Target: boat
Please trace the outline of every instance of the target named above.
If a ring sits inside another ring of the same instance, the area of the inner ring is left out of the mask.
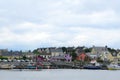
[[[112,63],[106,67],[108,67],[108,70],[120,70],[120,66],[117,64],[112,64]]]
[[[36,65],[32,63],[29,62],[24,68],[27,69],[36,69]]]
[[[0,64],[0,69],[13,69],[15,67],[13,65],[7,64],[2,64],[1,66]]]
[[[83,65],[83,69],[92,69],[93,70],[102,69],[102,67],[101,66],[97,66],[93,64],[88,64],[84,66]]]
[[[92,60],[91,62],[83,66],[83,69],[90,69],[94,70],[98,69],[102,69],[102,67],[99,63],[98,64],[96,60]]]
[[[26,66],[25,69],[36,69],[36,66]]]

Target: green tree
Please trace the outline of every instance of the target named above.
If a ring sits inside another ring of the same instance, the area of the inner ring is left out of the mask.
[[[76,60],[77,54],[76,55],[75,50],[73,50],[71,54],[72,58],[72,61]]]
[[[41,54],[38,52],[38,49],[34,49],[36,50],[33,50],[33,53],[37,55]]]
[[[2,56],[0,56],[0,59],[4,60],[3,59],[9,60],[7,59],[9,58]]]
[[[24,61],[25,59],[26,61],[27,57],[25,55],[22,57]]]
[[[62,47],[62,51],[67,53],[67,48],[66,47]]]
[[[118,51],[114,50],[116,49],[111,48],[107,48],[109,52],[113,53]]]
[[[92,50],[92,48],[86,48],[84,49],[85,53],[93,51]]]

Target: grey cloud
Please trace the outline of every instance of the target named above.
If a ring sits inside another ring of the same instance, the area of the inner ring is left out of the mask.
[[[103,11],[111,9],[118,13],[119,9],[118,8],[118,0],[114,0],[106,1],[108,0],[100,1],[102,0],[94,1],[96,0],[91,1],[85,0],[81,0],[81,1],[78,5],[74,5],[72,4],[72,0],[68,0],[71,2],[69,2],[62,0],[61,1],[49,0],[44,1],[42,0],[17,0],[19,1],[14,0],[8,1],[10,0],[3,0],[5,1],[0,1],[1,10],[2,9],[6,10],[5,12],[1,13],[0,12],[0,16],[6,19],[7,20],[1,23],[6,24],[14,24],[23,22],[28,21],[26,22],[43,23],[50,23],[54,25],[54,24],[58,26],[65,25],[69,26],[70,25],[75,25],[73,26],[80,25],[78,26],[85,25],[93,25],[94,27],[94,24],[92,24],[86,21],[88,19],[86,18],[77,17],[77,14],[78,15],[87,14],[85,15],[95,12]],[[54,13],[57,11],[64,12],[62,13]],[[69,10],[71,14],[70,15],[68,14]],[[72,17],[71,18],[72,14],[76,16]],[[101,23],[103,25],[107,25],[102,23]],[[68,17],[65,16],[69,15],[68,16]],[[58,4],[60,5],[55,5]]]
[[[37,34],[43,33],[41,32],[47,33],[51,36],[50,37],[51,42],[42,42],[36,41],[38,42],[34,44],[36,45],[30,44],[35,47],[36,47],[40,46],[38,44],[42,45],[43,46],[49,46],[53,44],[56,45],[69,45],[69,43],[73,44],[70,42],[75,40],[70,38],[78,37],[77,39],[75,38],[76,41],[80,39],[78,35],[83,36],[83,33],[86,37],[86,35],[84,32],[75,30],[70,30],[71,27],[77,27],[81,28],[85,27],[87,30],[87,28],[91,28],[91,33],[92,31],[92,29],[98,29],[103,30],[105,29],[106,31],[114,29],[115,30],[120,29],[120,17],[119,0],[91,0],[93,1],[89,0],[0,0],[0,27],[4,27],[8,29],[11,33],[16,35],[17,36],[21,34],[21,35],[31,33],[35,34],[34,31]],[[34,27],[36,28],[26,26],[24,27],[29,27],[26,29],[19,29],[16,27],[21,27],[24,25],[19,26],[19,24],[21,24],[25,23],[28,22],[34,24],[39,27]],[[27,43],[26,46],[24,42],[16,42],[14,45],[14,42],[11,42],[10,44],[12,48],[15,48],[16,45],[24,48],[29,46]],[[53,26],[49,28],[42,28],[39,26],[44,24],[46,24],[49,26]],[[91,41],[86,41],[86,43],[83,40],[84,44],[87,44],[93,40],[95,39],[93,34]],[[116,39],[117,41],[120,39]],[[115,42],[116,41],[112,42],[115,43]],[[13,36],[15,35],[10,35]],[[19,43],[21,44],[16,44]],[[117,44],[112,44],[115,45]]]

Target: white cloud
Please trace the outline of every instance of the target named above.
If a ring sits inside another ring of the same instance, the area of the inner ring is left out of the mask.
[[[74,38],[73,37],[73,41],[77,41],[76,40],[78,41],[79,39],[80,44],[85,45],[100,45],[105,46],[103,45],[108,45],[112,46],[115,45],[116,42],[119,42],[120,38],[120,35],[118,34],[120,30],[120,29],[116,30],[117,29],[110,29],[106,30],[102,29],[90,28],[83,28],[77,27],[79,28],[72,27],[71,30],[74,30],[79,33],[76,34],[79,35]]]
[[[63,30],[65,31],[61,32],[60,29],[61,29],[60,27],[58,30],[56,26],[52,26],[48,24],[40,24],[30,23],[26,22],[28,23],[24,23],[16,25],[13,27],[11,27],[11,26],[7,28],[7,27],[2,28],[0,31],[1,32],[0,37],[1,37],[0,42],[1,45],[6,45],[6,47],[9,46],[14,46],[16,44],[29,47],[31,46],[35,46],[35,45],[40,47],[44,45],[46,47],[51,45],[52,46],[79,46],[79,45],[83,46],[83,45],[87,46],[98,45],[103,46],[108,45],[112,46],[115,45],[116,42],[119,42],[120,38],[120,35],[118,34],[120,30],[120,29],[116,30],[117,29],[110,29],[106,30],[102,29],[90,28],[84,27],[86,28],[80,27],[70,27],[62,29]],[[23,32],[18,33],[14,32],[14,30],[17,31],[21,30],[25,30],[25,32],[21,33]],[[54,29],[55,31],[57,33],[54,33]],[[46,29],[47,28],[49,29]]]

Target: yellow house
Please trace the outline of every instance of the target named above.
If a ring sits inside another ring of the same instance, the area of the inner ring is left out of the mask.
[[[106,54],[107,58],[109,61],[113,61],[115,57],[113,56],[112,55],[110,52]]]
[[[107,59],[105,60],[113,61],[114,59],[114,58],[110,52],[105,52],[107,53],[102,53],[100,56],[101,59],[103,60]]]
[[[117,62],[120,63],[120,51],[117,55]]]
[[[106,60],[113,61],[114,59],[114,58],[110,52],[108,50],[106,46],[104,47],[99,47],[93,46],[91,53],[92,54],[96,55],[96,56],[101,58],[102,60]]]
[[[120,59],[120,52],[117,54],[117,58]]]

